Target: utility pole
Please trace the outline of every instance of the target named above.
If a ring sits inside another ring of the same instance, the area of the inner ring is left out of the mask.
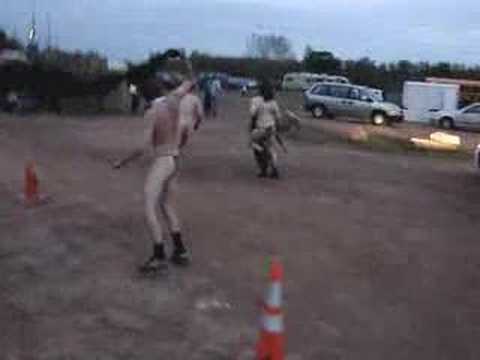
[[[30,24],[28,29],[27,36],[27,42],[29,46],[35,42],[36,34],[35,14],[34,12],[33,12],[32,11],[32,16]]]
[[[16,40],[17,40],[17,30],[16,23],[13,27],[11,34],[11,37]]]
[[[33,59],[37,57],[38,55],[38,48],[36,23],[35,12],[33,12],[32,15],[32,20],[27,36],[27,46],[26,48],[27,52],[27,56],[29,59]]]
[[[36,18],[36,0],[33,0],[33,7],[31,23],[30,28],[28,32],[28,41],[29,45],[37,46],[37,37]]]
[[[51,48],[51,40],[52,42],[51,35],[51,21],[50,14],[48,11],[46,15],[47,19],[47,51],[50,52]]]

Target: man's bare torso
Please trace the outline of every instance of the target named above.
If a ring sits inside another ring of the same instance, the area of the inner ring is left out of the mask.
[[[198,123],[202,120],[203,114],[200,99],[194,94],[176,90],[168,96],[154,101],[151,109],[147,112],[146,116],[151,118],[153,123],[153,129],[151,133],[151,143],[154,148],[157,155],[164,156],[175,156],[179,155],[179,150]]]

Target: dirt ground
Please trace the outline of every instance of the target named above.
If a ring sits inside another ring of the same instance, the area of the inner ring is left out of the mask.
[[[0,358],[9,360],[22,359],[190,359],[195,360],[250,359],[258,331],[258,301],[266,285],[266,265],[270,255],[278,255],[285,267],[285,300],[287,351],[289,360],[313,359],[470,360],[480,359],[480,252],[478,215],[480,211],[480,177],[465,160],[370,151],[330,139],[308,119],[302,131],[288,138],[289,154],[281,156],[282,181],[256,179],[252,156],[246,147],[246,100],[231,95],[224,100],[220,118],[205,123],[182,159],[179,201],[187,241],[192,248],[194,260],[191,269],[172,269],[168,278],[141,279],[134,270],[150,253],[150,242],[142,211],[143,182],[149,163],[148,157],[119,171],[111,171],[108,162],[142,143],[145,122],[139,117],[60,117],[47,115],[22,117],[0,116],[0,324]],[[43,192],[53,197],[51,202],[43,207],[25,209],[20,200],[23,168],[28,159],[36,160]]]

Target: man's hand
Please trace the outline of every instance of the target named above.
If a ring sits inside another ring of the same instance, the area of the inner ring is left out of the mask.
[[[128,156],[123,159],[118,160],[113,162],[112,167],[114,169],[119,169],[123,167],[130,162],[134,160],[135,160],[143,155],[143,150],[136,150]]]
[[[117,170],[118,169],[122,168],[126,163],[125,159],[119,159],[121,160],[117,160],[112,163],[112,168]]]
[[[121,159],[111,162],[112,168],[112,169],[117,170],[125,166],[129,161],[128,157],[123,159]]]
[[[295,113],[288,109],[286,109],[285,113],[290,119],[291,124],[298,130],[302,129],[301,128],[301,121],[300,119]]]

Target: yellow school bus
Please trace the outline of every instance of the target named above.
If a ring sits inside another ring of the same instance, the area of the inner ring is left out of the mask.
[[[460,92],[459,97],[460,107],[462,107],[473,103],[480,102],[480,81],[472,80],[461,79],[445,78],[438,78],[432,77],[426,79],[426,82],[432,83],[445,84],[454,84],[460,86]]]

